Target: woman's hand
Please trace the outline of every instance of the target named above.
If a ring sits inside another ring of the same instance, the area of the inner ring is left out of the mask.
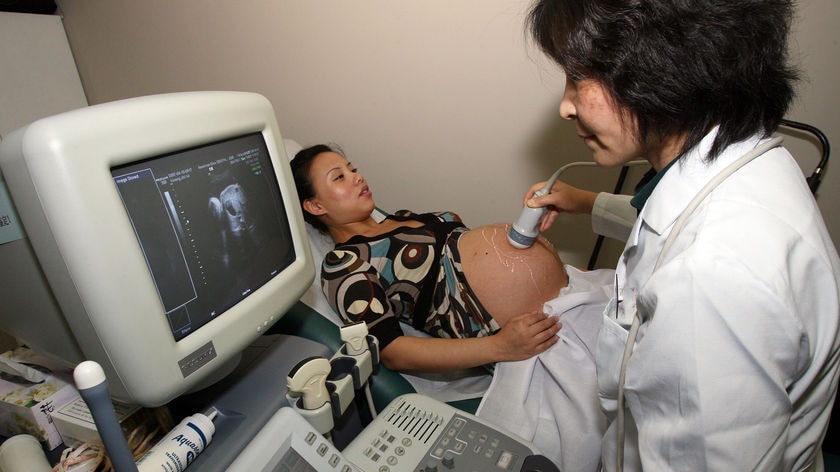
[[[527,359],[544,351],[557,342],[558,338],[557,334],[562,325],[557,319],[538,312],[534,312],[512,317],[500,331],[493,335],[461,339],[402,336],[395,339],[381,350],[381,361],[389,370],[406,371],[444,372],[485,365],[503,361],[514,361]]]
[[[530,207],[549,207],[542,219],[539,229],[540,233],[550,228],[559,214],[563,212],[575,214],[591,214],[598,192],[583,190],[560,181],[555,181],[549,194],[534,198],[535,193],[543,188],[546,182],[542,182],[534,185],[527,192],[523,203]]]
[[[549,317],[543,313],[535,312],[519,315],[510,319],[501,330],[489,338],[497,341],[496,346],[498,354],[497,361],[515,361],[527,359],[541,353],[556,343],[559,339],[557,335],[562,325],[556,317]]]

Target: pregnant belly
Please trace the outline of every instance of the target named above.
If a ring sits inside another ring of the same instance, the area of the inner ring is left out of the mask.
[[[553,246],[544,238],[540,237],[531,248],[517,249],[511,246],[507,240],[508,224],[496,224],[474,228],[460,237],[459,250],[465,276],[470,286],[482,304],[502,327],[513,316],[532,311],[539,311],[545,302],[556,297],[568,281],[563,264]]]

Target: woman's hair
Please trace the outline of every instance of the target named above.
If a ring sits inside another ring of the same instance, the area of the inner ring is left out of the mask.
[[[311,166],[317,155],[327,152],[333,152],[344,155],[342,151],[336,146],[332,146],[325,144],[317,144],[301,150],[295,156],[290,162],[293,176],[297,192],[301,205],[306,200],[315,196],[315,193],[310,173]],[[303,214],[305,221],[322,233],[328,234],[328,228],[318,217],[308,212],[302,208]]]
[[[540,0],[532,7],[527,20],[527,28],[541,49],[562,67],[570,80],[593,79],[605,87],[614,103],[634,117],[640,142],[686,134],[682,154],[697,145],[715,124],[721,126],[707,158],[712,161],[729,145],[757,133],[770,136],[784,116],[794,96],[793,86],[798,77],[797,71],[787,64],[787,40],[793,13],[792,0]]]

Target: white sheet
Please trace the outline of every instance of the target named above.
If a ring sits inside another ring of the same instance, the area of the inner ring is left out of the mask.
[[[606,420],[599,407],[594,358],[594,349],[603,310],[610,297],[614,272],[610,270],[582,271],[567,265],[570,282],[557,298],[546,303],[544,309],[547,314],[560,317],[563,324],[558,343],[540,355],[524,361],[497,363],[493,380],[478,409],[477,415],[492,421],[531,442],[563,471],[598,471],[602,436],[606,428]]]

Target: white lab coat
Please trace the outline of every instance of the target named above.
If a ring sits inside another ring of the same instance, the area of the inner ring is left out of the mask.
[[[619,369],[627,330],[637,309],[643,321],[626,372],[625,470],[748,471],[814,470],[838,382],[840,303],[840,262],[817,207],[794,160],[784,148],[776,148],[755,159],[723,182],[695,211],[656,272],[651,273],[664,242],[684,207],[711,178],[758,143],[757,137],[730,147],[711,165],[704,163],[694,149],[664,175],[635,222],[616,270],[621,303],[611,300],[605,310],[596,353],[600,402],[610,418],[615,416]],[[606,470],[615,470],[616,422],[611,423],[605,435],[601,462]],[[714,131],[697,147],[705,153],[714,137]]]

